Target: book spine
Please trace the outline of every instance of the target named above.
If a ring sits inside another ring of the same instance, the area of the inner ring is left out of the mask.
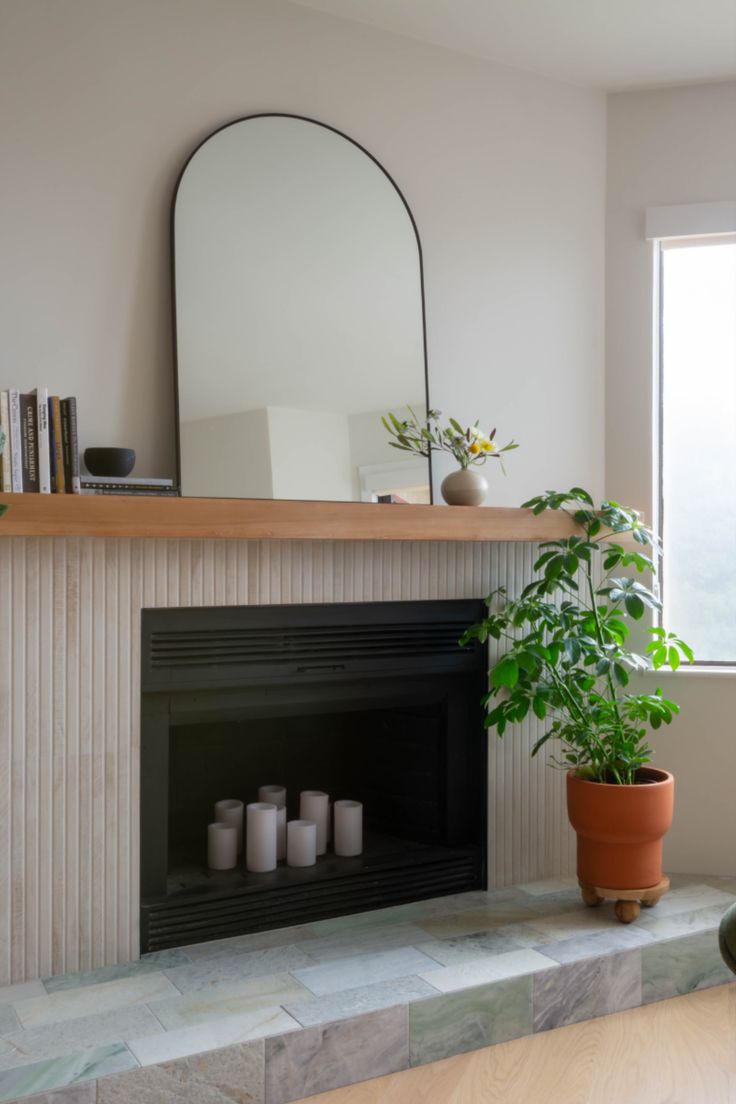
[[[44,388],[38,388],[36,393],[37,411],[38,470],[39,474],[39,493],[51,494],[51,475],[50,452],[49,419],[48,390]]]
[[[68,434],[67,449],[69,468],[69,477],[67,481],[67,493],[71,492],[77,494],[81,493],[77,415],[77,403],[75,397],[70,397],[63,401],[66,408],[68,424]]]
[[[51,454],[52,478],[52,492],[64,494],[66,489],[65,470],[63,455],[60,400],[58,396],[51,396],[49,400],[49,423]]]
[[[12,493],[12,452],[9,407],[9,392],[3,389],[0,393],[0,426],[5,438],[4,450],[2,457],[2,493]]]
[[[37,402],[35,393],[20,394],[21,438],[22,488],[24,492],[39,492],[39,487],[37,424]]]
[[[23,491],[22,442],[20,396],[18,390],[9,390],[8,396],[10,427],[10,448],[12,493],[19,493]]]

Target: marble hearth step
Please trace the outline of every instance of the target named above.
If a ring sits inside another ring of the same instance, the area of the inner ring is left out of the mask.
[[[732,980],[718,955],[717,928],[721,915],[736,898],[736,879],[675,875],[671,893],[656,907],[625,928],[614,919],[612,903],[586,910],[573,879],[536,883],[488,893],[475,892],[162,952],[132,962],[0,989],[0,1102],[23,1100],[28,1104],[157,1104],[164,1099],[196,1102],[216,1091],[218,1099],[284,1104],[324,1090]]]

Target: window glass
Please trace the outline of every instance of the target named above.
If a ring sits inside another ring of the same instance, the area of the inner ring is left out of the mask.
[[[731,237],[667,243],[662,251],[661,309],[662,313],[661,386],[661,472],[662,530],[665,552],[662,577],[665,626],[678,632],[694,649],[698,661],[736,663],[736,240]]]

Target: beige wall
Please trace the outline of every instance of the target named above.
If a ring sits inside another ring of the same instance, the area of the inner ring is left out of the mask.
[[[608,126],[606,347],[607,351],[606,424],[606,487],[610,496],[643,507],[651,518],[653,506],[652,250],[644,238],[644,209],[651,206],[736,199],[736,82],[659,91],[619,94],[609,97]],[[690,671],[661,679],[665,692],[680,702],[683,714],[673,726],[656,737],[657,763],[675,771],[677,778],[677,807],[675,823],[665,846],[668,868],[686,872],[733,873],[736,868],[736,808],[732,775],[736,758],[733,717],[736,712],[736,675],[712,676]]]
[[[3,152],[3,200],[0,217],[3,252],[0,318],[3,341],[2,383],[79,394],[81,444],[118,443],[137,448],[137,474],[172,475],[173,447],[168,236],[169,201],[177,174],[189,151],[212,129],[235,116],[270,110],[303,113],[339,127],[371,150],[396,178],[415,214],[424,246],[431,387],[434,404],[459,417],[495,421],[502,437],[515,436],[525,446],[511,459],[509,479],[494,478],[490,500],[513,504],[547,484],[602,483],[602,331],[604,104],[601,94],[556,83],[273,0],[26,0],[3,5],[0,20],[0,147]]]

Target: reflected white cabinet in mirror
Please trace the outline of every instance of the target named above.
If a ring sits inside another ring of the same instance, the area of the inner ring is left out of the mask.
[[[429,463],[392,448],[380,420],[382,413],[412,405],[419,413],[427,409],[425,334],[421,252],[416,227],[404,198],[381,165],[355,142],[327,125],[297,116],[271,114],[248,117],[222,127],[201,144],[186,163],[175,192],[173,214],[173,267],[180,487],[185,496],[373,501],[388,493],[413,502],[430,502]]]

